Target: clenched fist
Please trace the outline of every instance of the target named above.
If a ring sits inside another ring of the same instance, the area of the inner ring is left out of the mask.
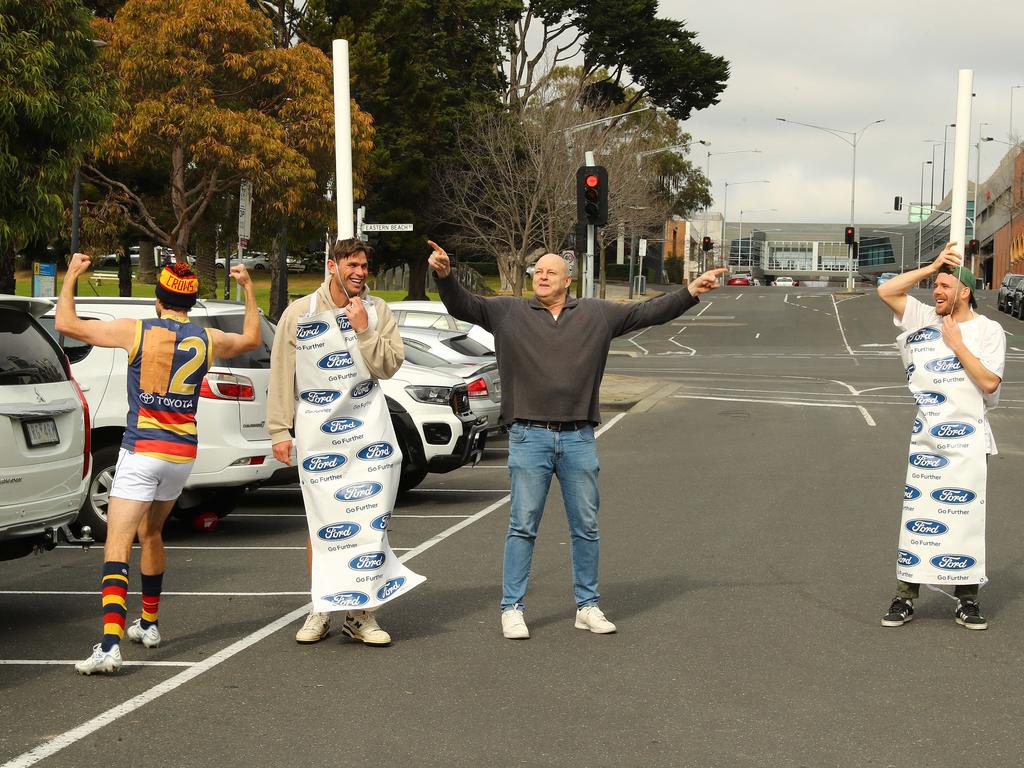
[[[242,264],[236,264],[230,267],[230,275],[243,288],[251,284],[252,280],[246,267]]]
[[[67,274],[73,279],[86,272],[91,267],[91,257],[83,253],[75,253],[72,257],[68,265]]]

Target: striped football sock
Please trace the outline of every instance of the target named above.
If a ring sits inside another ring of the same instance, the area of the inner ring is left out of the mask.
[[[140,627],[144,629],[157,624],[160,599],[162,588],[163,573],[154,575],[142,574],[142,607]]]
[[[126,601],[129,567],[127,562],[108,561],[104,563],[101,587],[101,596],[103,619],[103,636],[101,645],[102,651],[108,651],[119,644],[125,633],[126,613]]]

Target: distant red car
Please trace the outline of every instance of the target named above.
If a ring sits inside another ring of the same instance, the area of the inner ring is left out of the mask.
[[[743,276],[735,276],[728,279],[725,285],[732,286],[752,286],[751,278]]]

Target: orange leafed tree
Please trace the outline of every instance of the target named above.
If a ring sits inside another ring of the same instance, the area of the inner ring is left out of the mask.
[[[271,22],[242,0],[128,0],[111,22],[98,21],[98,33],[109,43],[102,51],[102,62],[119,88],[122,103],[110,135],[84,172],[107,195],[102,210],[115,211],[139,233],[184,255],[191,235],[218,194],[236,188],[242,180],[251,181],[262,208],[288,216],[308,212],[311,205],[325,208],[324,195],[333,174],[333,106],[331,65],[322,51],[301,43],[291,48],[274,48]],[[372,124],[368,115],[352,104],[355,184],[358,189],[372,141]]]

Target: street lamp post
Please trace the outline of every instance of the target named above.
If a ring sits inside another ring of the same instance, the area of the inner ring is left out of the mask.
[[[757,149],[736,150],[723,152],[712,152],[708,148],[706,162],[706,177],[710,183],[710,159],[712,155],[723,155],[743,153],[761,153],[761,150]],[[706,206],[704,214],[704,229],[703,236],[708,236],[710,206]],[[723,213],[723,227],[720,247],[724,247],[725,229],[724,211]],[[703,257],[704,261],[703,267],[703,271],[707,271],[707,254],[705,253]],[[710,143],[703,142],[706,147],[710,147]]]
[[[1009,132],[1008,139],[1011,145],[1016,143],[1016,138],[1013,133],[1013,119],[1014,115],[1013,110],[1013,95],[1014,90],[1024,88],[1024,84],[1020,85],[1015,85],[1010,87],[1010,99]]]
[[[748,180],[750,181],[732,182],[725,182],[724,186],[723,207],[723,227],[722,236],[723,258],[723,262],[722,266],[727,266],[729,257],[724,254],[724,247],[726,238],[725,234],[727,225],[727,205],[728,189],[730,184],[734,185],[754,183],[770,183],[770,180]]]
[[[850,225],[855,227],[855,201],[856,179],[856,156],[857,144],[864,132],[873,125],[884,122],[885,118],[871,121],[858,131],[854,132],[846,131],[785,119],[777,116],[776,120],[824,131],[838,138],[851,146],[852,150],[852,172]],[[853,268],[854,254],[854,246],[851,242],[848,251],[848,264],[847,291],[852,291],[854,286]]]

